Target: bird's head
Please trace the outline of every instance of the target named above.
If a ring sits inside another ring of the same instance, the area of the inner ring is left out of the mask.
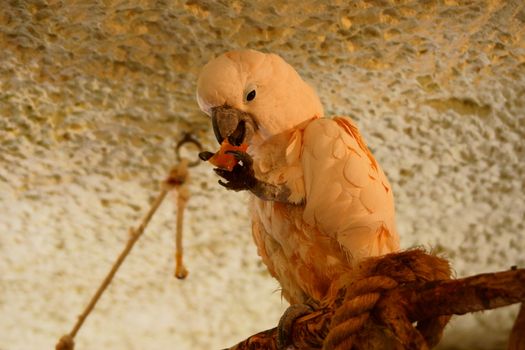
[[[323,116],[323,109],[319,99],[314,90],[304,82],[295,70],[280,57],[274,54],[267,54],[252,50],[244,50],[228,52],[212,60],[204,66],[198,80],[197,95],[197,100],[201,109],[212,118],[213,129],[220,144],[226,137],[234,145],[258,143],[289,129],[311,118]]]

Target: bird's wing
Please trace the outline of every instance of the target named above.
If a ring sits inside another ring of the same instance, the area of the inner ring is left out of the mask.
[[[337,240],[346,254],[353,260],[368,256],[382,255],[398,249],[398,239],[394,219],[394,204],[392,190],[386,177],[366,145],[356,126],[351,119],[344,117],[338,117],[331,119],[322,118],[312,121],[304,131],[302,161],[306,199],[303,219],[309,224],[317,227],[319,231]]]

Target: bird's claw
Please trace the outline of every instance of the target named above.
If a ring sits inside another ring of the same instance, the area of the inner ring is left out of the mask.
[[[288,348],[288,346],[292,345],[291,336],[293,324],[297,319],[314,311],[314,309],[311,305],[305,304],[296,304],[289,306],[285,312],[280,319],[278,326],[277,347],[279,350],[283,350]]]
[[[217,182],[222,186],[234,191],[249,190],[254,188],[257,183],[253,169],[253,158],[245,152],[233,150],[224,153],[230,154],[236,158],[240,163],[234,166],[234,168],[230,171],[224,169],[216,168],[214,169],[215,173],[221,177],[227,182],[220,180]]]

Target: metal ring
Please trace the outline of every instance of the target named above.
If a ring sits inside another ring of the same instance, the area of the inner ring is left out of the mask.
[[[202,152],[202,146],[199,141],[198,141],[194,138],[189,133],[185,133],[183,137],[176,145],[175,151],[176,155],[178,161],[181,161],[180,150],[180,148],[184,145],[188,143],[191,143],[197,146],[199,152]],[[197,166],[200,162],[199,158],[198,160],[189,163],[188,166],[191,167]]]

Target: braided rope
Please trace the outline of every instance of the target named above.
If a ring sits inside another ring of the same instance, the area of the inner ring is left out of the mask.
[[[451,316],[444,316],[418,321],[416,328],[407,317],[402,297],[396,293],[396,287],[409,283],[420,281],[441,280],[450,278],[450,271],[448,263],[441,258],[427,254],[421,250],[416,249],[366,260],[359,266],[354,277],[354,281],[342,289],[337,299],[331,306],[336,311],[331,321],[328,334],[323,344],[323,350],[348,350],[353,348],[362,347],[366,343],[365,348],[373,348],[390,341],[393,348],[413,349],[427,349],[437,344],[441,337],[443,330]],[[383,296],[384,291],[389,293]],[[372,311],[374,316],[370,317]]]
[[[341,306],[337,308],[330,325],[330,330],[323,344],[323,350],[347,350],[352,349],[356,335],[364,326],[369,319],[370,312],[376,305],[381,296],[382,292],[389,290],[398,286],[397,282],[391,278],[386,276],[371,276],[357,281],[349,286],[343,302]]]

